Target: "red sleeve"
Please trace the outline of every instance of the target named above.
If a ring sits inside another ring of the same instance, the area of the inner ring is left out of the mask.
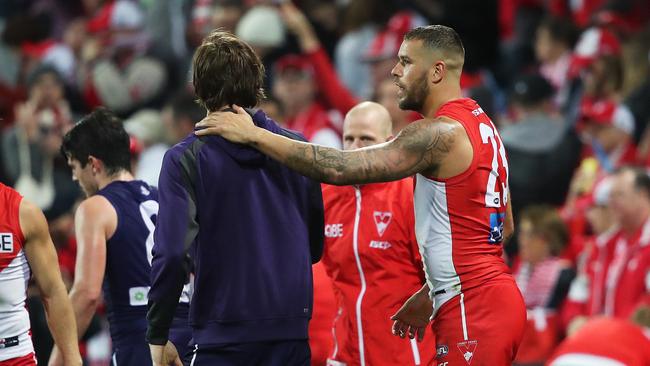
[[[314,67],[316,80],[319,86],[322,96],[329,107],[337,110],[344,115],[360,101],[343,85],[335,71],[329,58],[324,49],[321,47],[316,50],[306,54]]]

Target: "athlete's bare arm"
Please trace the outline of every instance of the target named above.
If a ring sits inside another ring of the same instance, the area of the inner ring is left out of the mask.
[[[237,107],[237,114],[229,112],[221,112],[210,114],[196,126],[203,129],[196,132],[197,135],[219,135],[233,142],[248,144],[304,175],[328,184],[344,185],[390,181],[397,180],[420,172],[437,173],[441,163],[452,150],[462,127],[453,121],[440,119],[424,119],[410,124],[394,139],[389,142],[361,149],[345,151],[296,141],[272,133],[254,125],[250,116],[242,109]],[[463,129],[462,134],[467,138]]]
[[[506,216],[504,221],[503,240],[503,244],[506,244],[512,236],[514,232],[514,220],[512,210],[512,199],[510,195],[510,199],[507,204],[506,211]]]
[[[77,254],[75,268],[75,279],[70,294],[77,321],[80,336],[84,334],[100,301],[102,284],[103,283],[106,261],[106,242],[113,234],[117,225],[117,215],[112,205],[103,196],[92,196],[81,203],[75,214],[75,232],[77,240]]]
[[[56,345],[61,349],[62,361],[67,365],[81,365],[82,362],[78,346],[76,328],[74,316],[60,272],[55,248],[50,237],[47,222],[41,210],[30,202],[22,200],[20,205],[19,214],[20,226],[25,238],[25,254],[41,296],[47,316],[48,325]]]
[[[106,241],[114,232],[117,225],[117,215],[112,205],[103,196],[92,196],[81,203],[75,212],[75,232],[77,240],[77,251],[74,282],[69,295],[76,319],[79,338],[85,333],[100,301],[102,284],[104,276],[106,261]],[[60,354],[58,348],[53,348],[50,364],[59,364]]]

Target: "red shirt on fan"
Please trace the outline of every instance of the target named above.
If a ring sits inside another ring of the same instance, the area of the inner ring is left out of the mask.
[[[605,283],[604,302],[603,306],[605,315],[621,318],[628,318],[639,303],[649,297],[650,288],[650,219],[647,219],[643,226],[630,236],[620,231],[616,239],[613,256],[608,268]]]
[[[563,310],[563,321],[565,328],[576,316],[591,316],[603,314],[605,283],[607,276],[607,270],[612,259],[618,232],[618,228],[614,228],[588,241],[578,258],[578,272],[576,277],[572,282]]]

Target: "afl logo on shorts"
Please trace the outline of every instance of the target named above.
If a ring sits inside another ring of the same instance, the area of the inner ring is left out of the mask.
[[[449,350],[448,346],[446,345],[440,345],[436,346],[436,359],[437,357],[439,359],[444,357],[448,354]]]

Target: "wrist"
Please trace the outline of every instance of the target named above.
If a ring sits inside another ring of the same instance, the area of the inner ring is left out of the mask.
[[[320,47],[320,43],[313,33],[308,33],[306,34],[299,39],[301,39],[300,43],[302,51],[305,53],[310,53],[315,51]]]
[[[249,134],[250,137],[246,144],[250,145],[255,146],[260,144],[263,140],[264,138],[263,136],[266,131],[265,129],[254,126],[251,134]]]

